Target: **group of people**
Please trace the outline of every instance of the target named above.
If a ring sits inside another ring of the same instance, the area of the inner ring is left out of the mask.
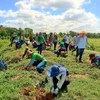
[[[55,94],[56,96],[58,94],[60,90],[66,90],[67,88],[67,86],[70,82],[68,78],[68,74],[69,76],[68,71],[66,68],[63,64],[54,64],[50,66],[47,71],[47,74],[50,78],[50,89],[51,93]],[[30,50],[28,50],[27,53],[27,55],[31,57],[31,61],[29,63],[25,68],[27,70],[36,70],[40,73],[42,73],[43,72],[45,67],[46,67],[47,62],[46,58],[41,55],[38,53],[33,52]]]
[[[68,71],[64,65],[62,64],[54,64],[50,66],[47,71],[47,74],[50,78],[50,89],[52,93],[57,94],[58,94],[59,90],[62,90],[66,88],[66,87],[69,83],[68,75]],[[36,53],[31,50],[28,48],[26,48],[24,53],[23,56],[24,57],[26,53],[29,56],[27,57],[31,57],[31,62],[30,60],[29,64],[24,68],[28,70],[33,69],[37,70],[40,74],[41,73],[43,72],[45,68],[47,63],[47,59],[41,55],[42,49],[42,44],[46,41],[41,33],[36,38],[39,44],[39,48],[41,49],[40,52]],[[78,59],[77,59],[79,55],[79,61],[81,64],[82,62],[82,57],[84,50],[86,46],[87,44],[88,46],[88,42],[85,31],[80,32],[82,33],[77,33],[75,37],[74,35],[73,42],[73,48],[77,49],[76,50],[76,55],[75,59],[78,60]],[[60,43],[60,47],[58,51],[56,51],[56,52],[59,57],[59,54],[63,51],[68,52],[68,48],[70,43],[70,39],[69,35],[71,34],[67,33],[64,37],[62,41]],[[56,49],[56,44],[55,42],[54,49],[55,51]],[[49,39],[50,38],[50,41],[51,39],[50,37],[53,35],[51,33]],[[52,42],[50,42],[50,47],[52,44]]]
[[[58,54],[57,55],[57,56],[62,55],[64,56],[65,53],[68,53],[68,48],[70,44],[71,43],[72,52],[76,51],[75,60],[79,62],[80,63],[82,63],[82,57],[86,46],[89,45],[88,42],[87,35],[86,37],[86,33],[87,32],[83,31],[79,33],[78,33],[73,37],[73,41],[71,42],[70,41],[70,33],[68,33],[65,35],[60,43],[60,45],[57,51],[57,46],[58,38],[56,33],[53,35],[51,32],[48,38],[46,33],[42,34],[41,31],[38,35],[37,33],[36,36],[34,39],[35,43],[36,41],[37,46],[36,46],[38,49],[38,53],[33,52],[29,47],[30,42],[33,42],[32,37],[31,38],[30,37],[31,41],[27,41],[26,43],[26,47],[24,52],[22,56],[22,58],[24,58],[26,54],[27,56],[27,57],[31,58],[30,62],[26,65],[25,69],[28,70],[36,70],[40,73],[42,73],[43,72],[45,68],[47,63],[47,59],[43,56],[42,57],[42,52],[43,48],[42,47],[43,45],[47,45],[47,42],[49,42],[50,49],[51,48],[53,43],[54,45],[54,53]],[[69,74],[67,69],[66,68],[63,64],[57,64],[59,63],[55,64],[54,64],[50,66],[47,70],[47,74],[50,78],[50,91],[54,94],[58,94],[60,90],[62,90],[66,89],[67,85],[70,83],[68,77]],[[90,62],[93,63],[93,60]],[[9,45],[12,45],[12,41],[11,44]]]

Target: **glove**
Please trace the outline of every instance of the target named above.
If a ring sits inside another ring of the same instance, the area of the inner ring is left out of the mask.
[[[59,88],[57,87],[54,92],[56,94],[58,94]]]
[[[54,87],[51,88],[51,93],[54,93]]]

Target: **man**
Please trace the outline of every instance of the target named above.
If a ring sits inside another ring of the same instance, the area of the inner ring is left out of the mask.
[[[66,88],[69,83],[68,76],[68,70],[63,66],[65,65],[59,64],[54,64],[51,66],[50,67],[47,71],[47,74],[50,78],[50,85],[51,91],[52,93],[57,95],[60,89],[61,90],[67,89]]]
[[[31,61],[29,63],[26,68],[28,71],[31,67],[35,66],[38,72],[41,73],[42,73],[42,72],[44,69],[46,65],[47,61],[43,56],[37,53],[35,53],[30,50],[28,50],[27,53],[27,55],[31,57]]]

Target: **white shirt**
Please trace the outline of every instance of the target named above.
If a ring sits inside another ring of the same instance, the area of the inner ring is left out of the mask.
[[[66,73],[64,73],[64,75],[63,73],[61,78],[60,80],[60,76],[55,77],[59,80],[58,81],[57,87],[60,89],[62,86],[66,78]],[[53,78],[54,77],[50,77],[50,86],[53,87],[54,87]]]
[[[80,35],[77,39],[77,44],[78,48],[81,48],[79,49],[84,48],[88,45],[87,37],[80,37]]]
[[[70,37],[66,35],[64,38],[65,42],[63,42],[69,44],[70,40]]]

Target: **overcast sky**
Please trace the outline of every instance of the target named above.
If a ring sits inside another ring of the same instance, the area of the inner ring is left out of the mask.
[[[22,28],[22,29],[26,27],[32,28],[34,32],[38,32],[43,30],[47,32],[64,32],[71,31],[69,30],[80,32],[78,31],[84,30],[88,32],[100,32],[100,10],[99,12],[100,6],[100,0],[1,0],[0,3],[0,25],[9,26],[11,27]]]

